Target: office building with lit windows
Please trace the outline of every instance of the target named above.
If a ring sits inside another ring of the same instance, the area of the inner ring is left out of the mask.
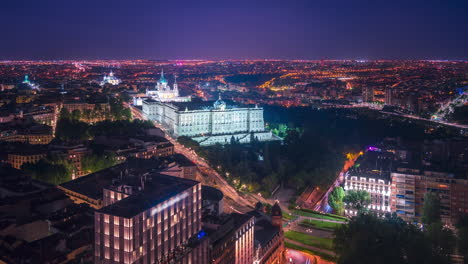
[[[201,208],[202,204],[201,189],[201,183],[194,181],[155,173],[155,174],[146,173],[137,177],[128,177],[115,180],[112,184],[104,189],[104,207],[95,212],[95,263],[208,263],[208,243],[201,231]]]

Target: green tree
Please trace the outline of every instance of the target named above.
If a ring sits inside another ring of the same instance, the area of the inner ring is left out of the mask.
[[[424,224],[428,225],[441,222],[440,211],[440,200],[437,194],[431,192],[427,192],[424,197],[423,211],[421,219]]]
[[[198,142],[194,140],[187,136],[181,136],[177,138],[177,140],[178,142],[186,147],[190,148],[195,150],[199,148],[200,146]]]
[[[38,162],[34,164],[28,163],[23,164],[22,168],[26,174],[30,175],[34,179],[35,179],[57,185],[67,181],[71,180],[71,176],[73,171],[73,166],[67,161],[63,159],[52,161],[48,158],[46,159],[42,159]]]
[[[371,202],[371,198],[369,193],[367,191],[363,190],[351,190],[346,193],[346,194],[343,199],[343,200],[349,207],[359,211],[366,208]]]
[[[345,196],[345,193],[342,187],[338,186],[339,187],[335,187],[331,193],[329,195],[328,199],[328,203],[333,209],[336,214],[340,214],[340,216],[343,212],[344,206],[343,200]]]
[[[132,118],[132,113],[130,109],[129,108],[125,108],[122,112],[122,117],[127,120],[131,120]]]
[[[67,108],[63,107],[62,108],[59,115],[59,119],[70,119],[71,117],[71,115]]]
[[[117,162],[115,155],[111,154],[107,155],[98,155],[94,154],[92,155],[83,157],[81,162],[82,170],[86,172],[87,173],[91,173],[105,169],[115,165]]]
[[[351,219],[347,225],[342,225],[334,232],[334,244],[335,250],[339,257],[338,264],[352,264],[356,263],[365,264],[391,264],[395,263],[404,264],[449,264],[450,260],[449,256],[453,251],[454,241],[453,234],[448,229],[443,229],[441,225],[431,227],[431,230],[423,231],[414,225],[408,224],[395,215],[386,215],[384,218],[378,217],[374,214],[361,214]]]
[[[81,111],[77,109],[76,109],[72,111],[71,115],[71,119],[77,121],[79,121],[81,118]]]
[[[467,259],[468,261],[468,214],[466,214],[461,216],[458,220],[456,225],[457,229],[457,246],[459,254],[463,255],[466,261]]]

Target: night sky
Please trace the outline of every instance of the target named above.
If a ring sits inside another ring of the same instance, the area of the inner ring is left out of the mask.
[[[221,0],[112,0],[4,0],[0,5],[0,59],[220,59],[463,59],[468,59],[468,0],[405,0],[365,1],[343,0],[292,0],[288,1],[238,0],[225,1]]]

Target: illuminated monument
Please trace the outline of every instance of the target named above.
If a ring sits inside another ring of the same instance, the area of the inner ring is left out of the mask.
[[[23,82],[22,80],[22,85],[24,85],[28,88],[34,90],[39,90],[39,85],[38,85],[35,83],[29,80],[29,76],[27,75],[25,75],[24,78]]]
[[[142,102],[142,106],[143,114],[148,118],[158,122],[165,126],[172,135],[176,137],[181,136],[188,136],[197,141],[202,145],[212,145],[218,143],[223,144],[230,143],[232,138],[241,143],[247,143],[251,141],[252,137],[260,141],[279,140],[271,132],[265,129],[263,115],[263,108],[256,106],[244,106],[235,104],[231,102],[228,104],[220,98],[216,101],[184,102],[163,102],[156,100],[148,99]]]
[[[161,76],[156,85],[155,89],[153,90],[147,90],[146,92],[146,96],[152,99],[163,102],[188,102],[192,99],[189,96],[185,97],[181,97],[179,94],[178,85],[176,80],[175,78],[174,83],[172,89],[171,87],[168,83],[168,82],[164,76],[164,72],[162,70],[161,72]]]
[[[102,81],[101,82],[101,86],[104,86],[106,84],[115,85],[119,85],[121,82],[121,80],[116,77],[112,71],[110,71],[109,75],[104,75],[104,77]]]

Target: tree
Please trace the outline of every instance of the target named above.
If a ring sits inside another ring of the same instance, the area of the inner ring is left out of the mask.
[[[194,140],[187,136],[181,136],[177,138],[177,141],[181,144],[188,148],[195,149],[195,150],[199,148],[199,146],[200,146],[198,142]]]
[[[131,120],[132,118],[132,113],[130,109],[129,108],[125,108],[122,112],[122,114],[123,118],[127,120]]]
[[[368,206],[371,202],[371,198],[369,193],[367,191],[363,190],[351,190],[346,193],[346,194],[343,199],[344,202],[350,207],[354,209],[359,211],[363,209]]]
[[[63,141],[68,142],[80,142],[89,138],[90,137],[90,133],[88,124],[84,122],[68,119],[62,119],[58,121],[56,128],[56,137]]]
[[[74,167],[69,162],[64,159],[59,159],[51,160],[50,157],[46,159],[42,159],[38,162],[34,164],[28,163],[23,164],[21,168],[29,175],[34,179],[46,182],[57,185],[67,181],[71,180],[71,175],[73,171]]]
[[[71,115],[71,119],[77,121],[79,121],[81,118],[81,111],[77,109],[76,109],[72,111]]]
[[[109,167],[114,166],[117,162],[115,155],[98,155],[94,154],[92,155],[83,157],[81,162],[82,170],[86,172],[87,173],[91,173],[102,170]]]
[[[440,211],[440,200],[437,194],[431,192],[427,192],[424,197],[423,211],[421,219],[424,224],[428,225],[441,222]]]
[[[356,263],[365,264],[372,264],[376,263],[383,264],[397,263],[402,264],[436,264],[440,263],[447,264],[451,262],[449,256],[453,251],[454,240],[451,231],[441,228],[441,225],[435,227],[431,230],[422,231],[421,229],[411,224],[408,224],[394,214],[393,215],[387,214],[384,218],[378,217],[374,214],[365,214],[361,213],[351,219],[347,225],[341,225],[335,232],[334,245],[335,251],[339,257],[338,264],[352,264]]]
[[[60,112],[59,119],[70,119],[71,117],[71,115],[67,108],[63,107],[62,108]]]
[[[343,200],[345,196],[345,193],[342,187],[338,186],[339,187],[335,187],[331,193],[329,195],[328,199],[328,203],[333,209],[336,214],[340,214],[340,216],[343,212],[344,206]]]
[[[468,260],[468,214],[465,214],[459,218],[456,225],[457,229],[457,247],[460,254],[464,256],[465,260]]]

